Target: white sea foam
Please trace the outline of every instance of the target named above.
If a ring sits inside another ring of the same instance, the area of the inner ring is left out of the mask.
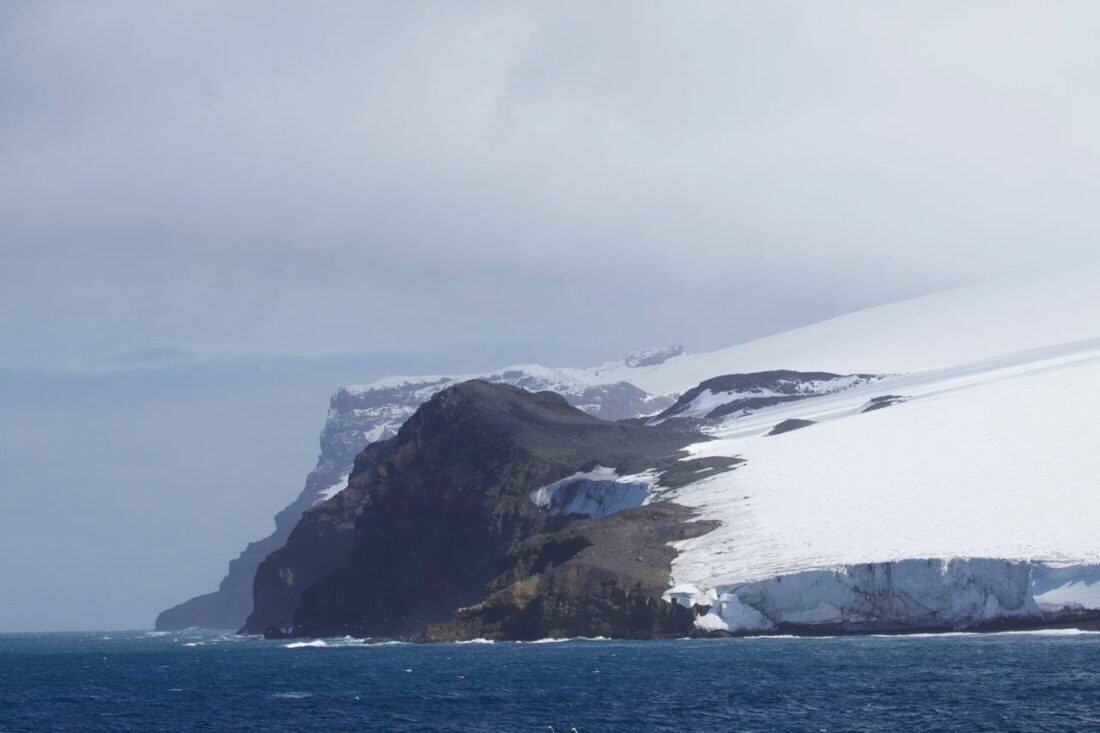
[[[1049,629],[1035,629],[992,631],[962,631],[928,632],[905,634],[880,634],[868,635],[874,638],[897,639],[929,639],[986,637],[1019,636],[1060,637],[1071,637],[1085,635],[1100,635],[1100,631],[1086,630],[1071,628],[1053,628]]]
[[[1100,635],[1100,631],[1079,629],[1075,628],[1053,628],[1051,629],[1039,629],[991,632],[993,635],[1018,635],[1041,636],[1063,636]]]

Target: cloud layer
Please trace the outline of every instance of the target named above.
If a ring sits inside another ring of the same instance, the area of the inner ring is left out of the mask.
[[[1094,47],[1100,12],[1094,4],[847,4],[842,8],[813,3],[337,3],[12,3],[0,9],[0,330],[7,366],[65,366],[156,347],[216,354],[408,351],[436,364],[459,348],[485,353],[485,367],[502,360],[591,361],[647,344],[673,341],[707,349],[864,305],[1008,272],[1087,260],[1095,254],[1100,62]]]

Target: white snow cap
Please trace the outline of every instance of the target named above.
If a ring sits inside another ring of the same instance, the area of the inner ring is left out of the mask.
[[[869,571],[884,594],[891,583],[927,608],[939,608],[940,619],[977,620],[1029,615],[1066,605],[1100,609],[1100,387],[1100,279],[1091,271],[1004,288],[972,288],[873,309],[706,356],[738,354],[756,369],[774,358],[803,358],[781,366],[896,373],[892,377],[807,401],[780,405],[727,421],[710,432],[718,439],[689,447],[692,457],[737,456],[745,460],[735,471],[707,475],[666,495],[720,525],[707,534],[677,543],[669,598],[687,598],[678,589],[695,588],[718,596],[702,627],[759,630],[763,622],[814,623],[858,622],[865,613],[856,591]],[[816,421],[813,429],[768,436],[775,424],[794,418]],[[882,409],[866,410],[887,394],[898,398]]]

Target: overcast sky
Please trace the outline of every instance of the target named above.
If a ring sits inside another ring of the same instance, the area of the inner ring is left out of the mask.
[[[391,371],[473,370],[527,361],[576,366],[618,357],[636,347],[672,343],[703,351],[873,304],[994,277],[1096,261],[1100,172],[1100,6],[1095,3],[471,2],[7,2],[0,3],[0,371],[0,549],[7,602],[0,601],[0,629],[146,625],[159,607],[215,586],[226,560],[270,526],[270,515],[296,493],[314,457],[327,394],[340,382],[366,380]],[[107,587],[121,575],[127,583],[109,600],[85,589]]]

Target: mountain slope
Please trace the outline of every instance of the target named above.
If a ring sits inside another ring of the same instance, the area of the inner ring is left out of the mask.
[[[732,471],[704,479],[663,495],[720,524],[713,532],[678,544],[672,571],[677,595],[713,609],[701,623],[707,628],[752,629],[797,624],[875,625],[877,616],[894,614],[893,625],[964,625],[1061,609],[1068,593],[1089,608],[1100,608],[1100,450],[1100,339],[900,377],[810,402],[778,406],[712,430],[715,440],[689,448],[693,456],[737,456],[745,461]],[[899,578],[905,578],[904,595],[920,600],[920,610],[868,605],[869,588],[894,600],[903,593]],[[795,417],[815,421],[805,429],[771,436],[770,427]],[[888,392],[904,394],[906,401],[868,412],[873,397]]]
[[[646,422],[656,425],[671,419],[713,420],[737,413],[744,414],[785,402],[794,402],[843,391],[882,378],[876,374],[840,375],[823,372],[797,372],[788,370],[717,376],[706,380],[681,395],[672,406]]]
[[[592,414],[612,418],[654,414],[674,403],[676,397],[712,378],[782,370],[826,370],[840,374],[901,374],[875,385],[844,384],[853,390],[835,400],[828,387],[813,392],[812,404],[766,408],[767,431],[784,419],[803,420],[838,403],[842,412],[892,411],[923,383],[983,381],[993,367],[1009,369],[1083,348],[1083,342],[1100,336],[1100,269],[1025,281],[971,287],[873,308],[714,352],[687,355],[677,348],[638,353],[621,362],[584,369],[552,369],[536,365],[509,367],[486,377],[534,390],[552,389]],[[318,464],[299,499],[278,516],[276,533],[249,548],[234,563],[220,590],[163,613],[157,628],[185,625],[231,626],[241,623],[251,608],[251,582],[255,569],[267,554],[281,547],[302,512],[342,490],[354,453],[368,443],[391,436],[422,402],[461,377],[398,377],[340,390],[333,401]],[[753,433],[759,415],[741,415],[741,422],[726,429],[726,437]],[[812,425],[791,435],[809,434],[819,429]],[[735,392],[721,389],[710,396]]]
[[[256,572],[255,608],[245,628],[253,633],[292,625],[298,634],[410,635],[420,633],[427,624],[447,622],[458,608],[479,602],[508,559],[525,554],[521,546],[556,525],[553,517],[529,497],[531,489],[558,481],[593,464],[616,467],[618,474],[635,474],[674,463],[681,447],[698,438],[680,431],[598,420],[574,408],[556,393],[532,393],[510,386],[474,380],[453,386],[434,396],[403,425],[395,439],[371,448],[358,460],[347,491],[306,514],[283,548],[269,556]],[[588,563],[580,573],[640,597],[641,606],[673,616],[676,609],[660,600],[668,575],[668,551],[663,571],[653,564],[630,563],[633,574],[610,562]],[[688,516],[669,508],[659,519],[651,513],[638,521],[664,528],[664,539],[691,536],[676,529]],[[557,565],[583,549],[576,541],[550,540],[541,546],[553,546]],[[578,611],[572,622],[576,626],[599,623]],[[644,568],[651,581],[639,592],[636,573]],[[584,596],[570,598],[580,606]],[[626,633],[625,625],[612,632]]]
[[[651,394],[680,393],[717,375],[786,369],[848,373],[896,374],[951,366],[1041,347],[1100,337],[1100,267],[1067,273],[968,287],[870,308],[717,351],[677,356],[657,365],[631,370],[630,382]],[[600,371],[602,377],[614,381],[625,370],[616,364]]]
[[[249,545],[231,564],[217,591],[194,598],[161,613],[156,620],[156,629],[174,629],[194,626],[219,629],[239,629],[253,609],[253,581],[257,567],[267,555],[282,547],[305,511],[344,489],[356,455],[368,444],[393,437],[402,424],[431,396],[472,376],[391,377],[367,385],[342,387],[334,394],[320,441],[321,452],[298,498],[276,515],[274,533]],[[519,386],[532,391],[551,390],[563,395],[572,404],[597,417],[611,420],[653,414],[673,403],[672,398],[648,394],[625,381],[607,382],[591,375],[590,370],[549,368],[537,366],[507,368],[482,376],[490,382]],[[655,364],[683,352],[679,347],[649,350],[628,356],[624,363]]]
[[[292,624],[295,635],[417,635],[430,640],[578,635],[651,636],[720,632],[914,631],[1098,622],[1100,612],[1100,517],[1096,416],[1100,410],[1100,345],[1099,339],[856,384],[849,389],[727,416],[704,436],[672,427],[593,421],[550,393],[534,394],[477,381],[454,386],[432,399],[403,427],[395,441],[380,442],[361,456],[348,490],[306,514],[286,546],[267,558],[256,576],[256,608],[247,631]],[[820,375],[788,375],[800,383]]]

